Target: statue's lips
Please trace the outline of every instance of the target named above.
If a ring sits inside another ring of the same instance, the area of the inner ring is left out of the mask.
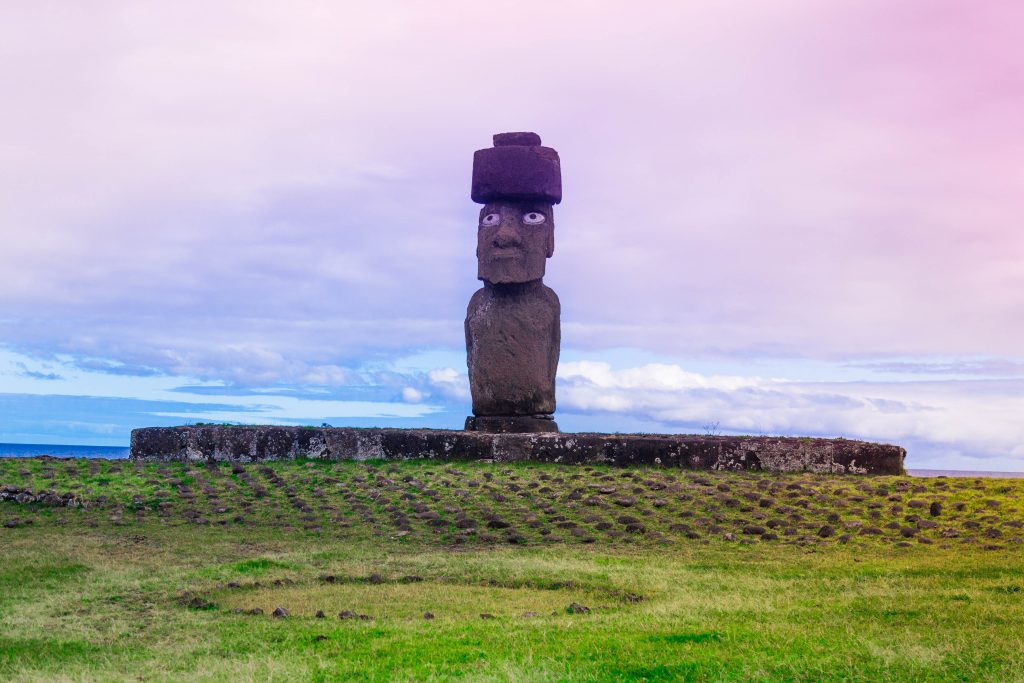
[[[499,260],[508,259],[513,259],[522,257],[524,253],[523,249],[515,248],[510,249],[508,248],[497,248],[489,251],[488,254],[491,259]]]

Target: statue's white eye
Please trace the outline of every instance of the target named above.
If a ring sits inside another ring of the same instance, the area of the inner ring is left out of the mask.
[[[522,220],[524,224],[533,225],[545,223],[546,217],[543,213],[537,212],[529,212],[524,214]]]
[[[501,217],[499,213],[489,213],[482,218],[480,222],[482,226],[490,227],[498,225],[501,221]]]

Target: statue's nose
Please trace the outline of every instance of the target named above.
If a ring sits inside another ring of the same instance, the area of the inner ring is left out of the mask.
[[[502,221],[502,222],[492,241],[493,246],[501,248],[507,247],[518,246],[521,244],[520,235],[510,221]]]

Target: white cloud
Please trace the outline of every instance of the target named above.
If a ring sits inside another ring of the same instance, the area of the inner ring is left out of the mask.
[[[558,421],[566,429],[703,433],[709,424],[726,433],[838,436],[895,443],[909,449],[908,466],[989,470],[1024,470],[1024,382],[1011,371],[1005,379],[941,379],[922,381],[912,372],[909,379],[878,381],[815,381],[782,379],[735,371],[724,373],[690,371],[680,364],[664,362],[617,367],[606,361],[581,359],[562,363],[557,383]],[[438,352],[396,362],[387,372],[365,368],[332,368],[326,373],[346,382],[334,388],[291,383],[245,389],[178,376],[114,373],[102,362],[85,367],[73,357],[39,359],[0,350],[0,394],[83,399],[69,404],[79,415],[90,400],[102,411],[108,399],[132,399],[145,404],[109,403],[132,412],[120,417],[141,427],[154,417],[250,423],[318,423],[326,420],[338,426],[357,420],[388,420],[391,425],[457,427],[461,416],[469,411],[470,395],[466,371],[448,367],[426,368],[424,362],[459,355],[454,352]],[[91,423],[68,415],[45,415],[46,420],[60,419],[65,432],[74,424],[95,426],[74,428],[85,438],[115,422],[104,418]],[[802,376],[799,363],[788,367],[793,376]],[[842,365],[837,365],[841,375],[849,371]],[[816,373],[828,374],[816,365]]]
[[[452,368],[441,368],[428,371],[428,381],[431,386],[437,389],[440,394],[450,399],[466,401],[470,400],[470,390],[467,372],[459,372]]]
[[[288,363],[341,367],[384,348],[456,347],[465,304],[474,286],[474,206],[466,197],[472,152],[502,129],[533,128],[562,152],[567,199],[558,208],[557,251],[547,278],[563,300],[565,344],[588,350],[627,345],[676,354],[750,353],[853,358],[878,354],[1014,355],[1024,331],[1020,174],[1015,172],[1024,149],[1016,132],[1024,105],[1014,89],[994,87],[1016,54],[1017,7],[988,5],[962,13],[913,1],[894,14],[888,3],[793,1],[752,7],[731,1],[645,4],[498,2],[248,5],[97,3],[87,13],[70,5],[0,7],[0,73],[11,96],[0,113],[0,209],[3,339],[24,349],[65,350],[105,357],[186,355],[179,372],[225,367],[207,349],[264,346]],[[226,370],[231,379],[302,375],[248,352]],[[970,57],[949,61],[948,44],[975,45]],[[545,16],[527,29],[498,17]],[[495,86],[517,94],[494,104]]]
[[[192,412],[173,411],[153,412],[155,416],[178,417],[183,419],[256,423],[267,421],[285,422],[320,418],[421,418],[437,411],[437,406],[382,400],[354,400],[291,395],[297,388],[306,389],[310,387],[291,385],[268,387],[242,394],[231,392],[229,387],[184,376],[163,375],[153,376],[134,376],[80,368],[71,357],[42,360],[27,357],[0,348],[0,394],[24,394],[38,396],[77,396],[95,399],[118,398],[191,404]],[[56,380],[38,376],[50,373],[60,374]],[[337,369],[340,374],[350,376],[349,370]],[[227,410],[224,406],[236,406],[237,410]]]
[[[402,390],[402,400],[408,403],[420,403],[425,397],[424,392],[412,387],[404,387]]]
[[[1017,380],[948,380],[925,382],[812,382],[757,378],[703,376],[673,365],[655,364],[617,370],[601,362],[572,362],[559,374],[558,393],[559,410],[569,412],[606,412],[660,423],[666,431],[701,431],[703,425],[717,423],[724,432],[739,433],[837,436],[897,443],[908,441],[927,445],[923,456],[936,461],[947,454],[972,451],[975,459],[995,458],[1024,468],[1020,443],[1024,443],[1024,382]]]
[[[654,363],[638,367],[613,370],[610,364],[597,361],[578,361],[559,364],[558,378],[570,381],[579,378],[602,388],[632,389],[636,388],[641,389],[659,391],[705,388],[732,390],[748,386],[755,386],[762,381],[758,379],[733,376],[705,376],[698,373],[689,372],[674,364]]]
[[[77,362],[26,365],[35,376],[4,375],[1,390],[90,391],[94,395],[149,396],[180,383],[345,390],[386,386],[392,398],[406,387],[438,401],[468,402],[466,372],[447,360],[387,377],[368,366],[431,349],[460,349],[466,302],[477,284],[473,259],[476,207],[467,198],[472,152],[501,130],[535,130],[562,154],[566,200],[556,209],[556,252],[545,277],[563,301],[563,345],[598,361],[613,347],[634,347],[669,359],[780,358],[869,364],[877,358],[908,358],[892,371],[957,370],[947,359],[984,357],[978,377],[1020,375],[1020,339],[1024,338],[1024,187],[1022,177],[1024,99],[1013,83],[1023,9],[1012,3],[977,4],[966,11],[956,3],[798,0],[759,4],[726,1],[641,3],[442,0],[436,3],[139,3],[99,0],[84,9],[72,3],[6,3],[0,6],[0,74],[6,96],[0,117],[0,342],[37,359],[66,355]],[[968,433],[995,450],[1017,448],[1015,386],[966,384],[801,384],[754,376],[694,372],[672,362],[614,370],[584,360],[562,365],[559,402],[576,410],[635,413],[676,426],[718,420],[740,430],[814,430],[955,440]],[[543,16],[527,27],[508,16]]]

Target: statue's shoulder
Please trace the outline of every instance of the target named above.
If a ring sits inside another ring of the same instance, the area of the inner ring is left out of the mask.
[[[556,309],[560,310],[560,301],[554,290],[543,284],[541,291],[542,295],[547,302]]]
[[[485,301],[491,297],[491,294],[486,287],[482,287],[473,294],[468,304],[467,310],[471,311],[481,306]]]

